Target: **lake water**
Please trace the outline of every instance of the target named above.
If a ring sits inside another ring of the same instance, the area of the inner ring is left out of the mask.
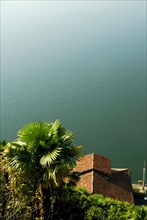
[[[12,140],[16,138],[17,131],[24,125],[33,121],[53,121],[59,118],[64,126],[75,134],[75,144],[82,145],[85,154],[90,153],[96,153],[110,158],[112,167],[120,167],[124,168],[128,167],[131,169],[133,182],[142,179],[142,171],[144,160],[147,160],[146,145],[147,147],[146,132],[146,53],[145,46],[146,42],[145,29],[145,16],[143,3],[133,3],[134,10],[131,10],[131,2],[127,7],[128,10],[123,13],[122,9],[126,5],[114,5],[111,9],[112,14],[108,20],[102,25],[99,19],[103,16],[96,2],[91,5],[90,3],[81,3],[83,7],[79,7],[78,3],[68,3],[64,8],[61,1],[62,11],[59,6],[57,11],[53,11],[57,3],[44,3],[48,5],[39,5],[31,3],[23,3],[23,6],[16,3],[9,2],[3,3],[2,18],[2,57],[1,80],[1,139]],[[37,17],[37,14],[41,11],[45,18]],[[23,18],[20,23],[20,15]],[[30,17],[33,12],[34,18]],[[87,17],[87,12],[91,14]],[[60,14],[59,19],[56,15]],[[118,19],[114,18],[118,15]],[[28,9],[28,4],[31,4]],[[115,10],[117,6],[117,13]]]

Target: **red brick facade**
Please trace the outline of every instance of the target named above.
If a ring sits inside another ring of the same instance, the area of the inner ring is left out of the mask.
[[[91,154],[84,156],[81,160],[77,162],[77,167],[73,170],[81,172],[81,176],[80,180],[77,185],[85,187],[90,193],[97,193],[116,199],[127,201],[133,203],[132,185],[131,180],[130,170],[128,169],[111,169],[110,163],[110,159],[96,154]]]

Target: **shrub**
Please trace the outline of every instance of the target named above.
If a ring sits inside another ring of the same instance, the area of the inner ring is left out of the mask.
[[[90,207],[87,211],[85,215],[84,220],[105,220],[105,210],[104,212],[103,208],[95,206],[91,206],[93,207]]]

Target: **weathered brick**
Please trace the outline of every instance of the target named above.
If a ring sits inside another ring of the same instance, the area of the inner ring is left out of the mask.
[[[90,154],[85,156],[81,159],[81,160],[77,162],[77,167],[76,165],[75,171],[79,171],[81,173],[80,180],[77,185],[85,187],[90,193],[96,193],[116,199],[127,201],[133,203],[133,198],[132,187],[130,170],[128,169],[111,169],[110,164],[110,159],[96,154]]]

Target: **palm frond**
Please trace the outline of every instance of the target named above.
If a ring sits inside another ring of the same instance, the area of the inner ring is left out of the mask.
[[[76,160],[80,160],[81,159],[83,155],[82,154],[82,146],[74,146],[70,145],[72,146],[63,147],[63,149],[61,153],[61,157],[64,162],[65,163],[66,163],[73,167],[76,165]]]
[[[50,166],[51,163],[55,162],[57,158],[60,154],[62,150],[62,149],[63,148],[60,147],[56,148],[42,157],[41,156],[40,163],[43,167],[44,167],[48,165]]]
[[[62,137],[62,138],[64,142],[68,141],[72,142],[74,138],[74,136],[72,132],[70,131],[66,131]]]
[[[62,126],[59,120],[57,119],[52,125],[51,129],[54,133],[55,132],[61,127],[62,127]]]
[[[23,127],[18,133],[18,140],[24,142],[28,145],[28,149],[30,152],[34,152],[39,144],[44,145],[45,145],[45,142],[48,138],[48,124],[44,122],[33,122],[30,124],[28,124]]]

